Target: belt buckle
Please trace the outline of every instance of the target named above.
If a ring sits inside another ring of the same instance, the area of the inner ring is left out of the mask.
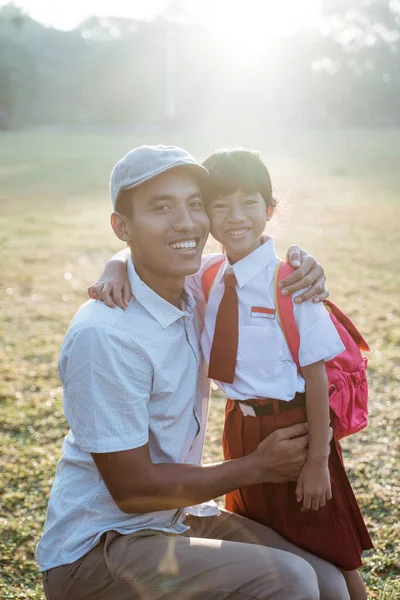
[[[253,407],[250,405],[244,402],[239,402],[239,405],[242,412],[244,416],[247,416],[256,417],[256,414]]]

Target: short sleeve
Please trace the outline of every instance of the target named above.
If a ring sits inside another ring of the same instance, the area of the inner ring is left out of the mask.
[[[75,441],[83,451],[96,453],[121,451],[139,447],[147,443],[149,426],[148,405],[152,384],[152,368],[141,348],[132,341],[110,327],[102,327],[92,326],[78,331],[71,341],[60,371],[64,394],[63,398],[65,412]]]
[[[187,286],[195,298],[204,302],[205,301],[202,283],[202,279],[205,271],[214,264],[221,261],[225,259],[225,255],[220,253],[215,253],[211,254],[203,255],[202,258],[201,266],[198,272],[192,275],[187,276],[185,280]]]
[[[328,312],[322,303],[315,303],[309,300],[298,305],[293,302],[294,315],[300,337],[299,361],[301,368],[322,360],[326,361],[330,360],[345,350],[345,348],[335,327],[331,320]],[[304,289],[293,296],[293,298],[302,293]]]

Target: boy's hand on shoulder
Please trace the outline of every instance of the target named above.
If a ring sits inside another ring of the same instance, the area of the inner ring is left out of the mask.
[[[325,505],[332,497],[329,469],[327,461],[315,462],[307,460],[303,467],[297,482],[296,491],[296,497],[298,502],[303,501],[302,511],[317,510]]]
[[[110,261],[107,266],[103,274],[97,283],[92,285],[88,289],[88,294],[90,298],[97,300],[103,301],[108,307],[113,308],[117,306],[123,310],[127,308],[132,294],[127,274],[126,268],[122,262],[118,261]]]

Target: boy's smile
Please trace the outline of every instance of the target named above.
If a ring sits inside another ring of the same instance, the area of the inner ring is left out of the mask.
[[[260,238],[264,231],[268,217],[266,204],[261,194],[256,192],[250,193],[240,190],[230,194],[218,197],[210,204],[209,213],[211,221],[211,232],[214,238],[223,244],[229,259],[233,263],[248,255],[260,245]]]

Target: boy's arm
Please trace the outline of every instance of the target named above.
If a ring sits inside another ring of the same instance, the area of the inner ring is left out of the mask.
[[[296,495],[299,502],[303,500],[303,510],[316,510],[320,507],[325,506],[327,500],[332,498],[328,466],[330,433],[329,428],[329,406],[328,383],[325,364],[322,360],[302,368],[302,373],[305,379],[306,391],[306,406],[309,436],[309,443],[307,459],[299,478],[296,489]]]
[[[103,273],[97,283],[90,286],[87,291],[90,298],[104,301],[107,306],[111,308],[119,307],[124,310],[128,306],[131,295],[131,291],[127,273],[127,265],[131,255],[129,248],[125,248],[114,255],[106,263]]]
[[[307,460],[315,464],[319,463],[323,464],[327,463],[329,455],[329,403],[328,382],[325,363],[323,360],[302,368],[302,374],[305,380],[306,388],[306,401],[307,419],[309,426],[310,439]]]

